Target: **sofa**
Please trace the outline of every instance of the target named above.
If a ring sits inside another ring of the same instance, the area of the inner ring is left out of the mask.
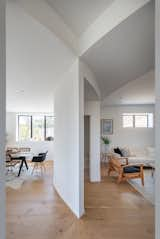
[[[119,149],[123,152],[121,153],[126,152],[122,155],[114,152],[115,147],[114,147],[110,150],[109,154],[112,154],[116,156],[117,157],[121,158],[126,157],[128,160],[129,164],[144,164],[142,165],[147,166],[154,165],[155,161],[155,149],[154,147],[138,148],[133,148],[123,147],[125,148],[119,147]],[[123,150],[124,148],[124,152]]]

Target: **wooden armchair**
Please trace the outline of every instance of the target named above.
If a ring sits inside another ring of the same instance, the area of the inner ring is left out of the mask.
[[[126,159],[126,164],[122,164],[119,158],[112,157],[111,159],[110,157],[109,166],[108,174],[109,176],[111,172],[114,171],[118,173],[118,178],[117,183],[119,183],[126,180],[131,179],[137,178],[141,178],[142,185],[144,186],[144,177],[143,166],[142,164],[138,165],[137,164],[133,165],[128,165],[128,163]]]

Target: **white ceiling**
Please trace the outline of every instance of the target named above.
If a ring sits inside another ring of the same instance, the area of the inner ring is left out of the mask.
[[[151,3],[149,3],[132,15],[109,33],[101,40],[88,50],[82,57],[95,73],[97,81],[99,85],[102,95],[103,99],[117,89],[123,86],[128,82],[136,79],[142,76],[149,71],[154,68],[154,4],[152,0]]]
[[[155,102],[155,86],[154,71],[151,71],[139,78],[128,83],[122,87],[117,90],[107,97],[106,97],[102,103],[102,106],[113,105],[129,105],[148,104],[154,104]]]
[[[53,92],[54,88],[58,82],[60,75],[63,74],[74,61],[74,57],[71,53],[54,34],[49,31],[31,17],[23,12],[23,10],[16,5],[13,1],[9,1],[7,5],[6,22],[7,43],[6,52],[7,67],[6,71],[7,77],[7,111],[40,112],[49,112],[53,111]]]
[[[7,111],[24,112],[53,112],[53,91],[61,76],[75,60],[75,57],[69,49],[58,39],[54,33],[50,31],[32,17],[25,13],[13,0],[9,0],[7,4],[6,22],[7,44],[6,54],[7,58]],[[147,5],[131,16],[117,27],[104,38],[86,52],[82,59],[84,59],[95,73],[102,93],[103,99],[117,89],[120,88],[128,82],[140,77],[154,68],[154,9],[153,3]],[[94,21],[97,16],[101,14],[112,1],[93,1],[89,0],[85,1],[68,0],[67,5],[65,0],[44,0],[52,2],[53,6],[65,13],[63,17],[68,24],[73,23],[74,27],[78,35]],[[135,102],[136,85],[134,91],[128,90],[131,94],[124,94],[123,90],[117,91],[114,96],[116,105],[119,99],[122,103],[127,102]],[[86,86],[85,99],[95,99],[95,93],[86,82]],[[113,96],[106,98],[107,102],[113,103]],[[148,88],[142,92],[152,95]],[[145,95],[143,100],[141,96],[141,101],[145,102]],[[153,89],[149,83],[147,85]],[[153,97],[150,97],[150,103]],[[142,89],[145,84],[142,84]],[[81,15],[83,12],[83,18]]]
[[[95,21],[97,17],[99,17],[114,0],[64,0],[44,0],[46,1],[54,8],[63,19],[65,23],[69,26],[76,35],[80,35],[81,34]]]

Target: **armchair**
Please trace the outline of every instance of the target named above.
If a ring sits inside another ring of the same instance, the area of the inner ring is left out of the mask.
[[[119,158],[112,157],[109,162],[109,166],[108,175],[113,171],[118,173],[118,176],[117,183],[128,180],[128,179],[141,178],[142,185],[144,186],[144,177],[143,166],[142,164],[128,165],[127,163],[122,165],[119,159]]]

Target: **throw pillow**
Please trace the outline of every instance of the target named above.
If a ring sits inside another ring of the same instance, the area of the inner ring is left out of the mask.
[[[130,154],[129,150],[125,148],[121,148],[121,150],[123,157],[129,157],[130,155]]]
[[[122,157],[123,157],[123,155],[120,149],[117,147],[118,148],[114,148],[114,152],[118,154]]]

